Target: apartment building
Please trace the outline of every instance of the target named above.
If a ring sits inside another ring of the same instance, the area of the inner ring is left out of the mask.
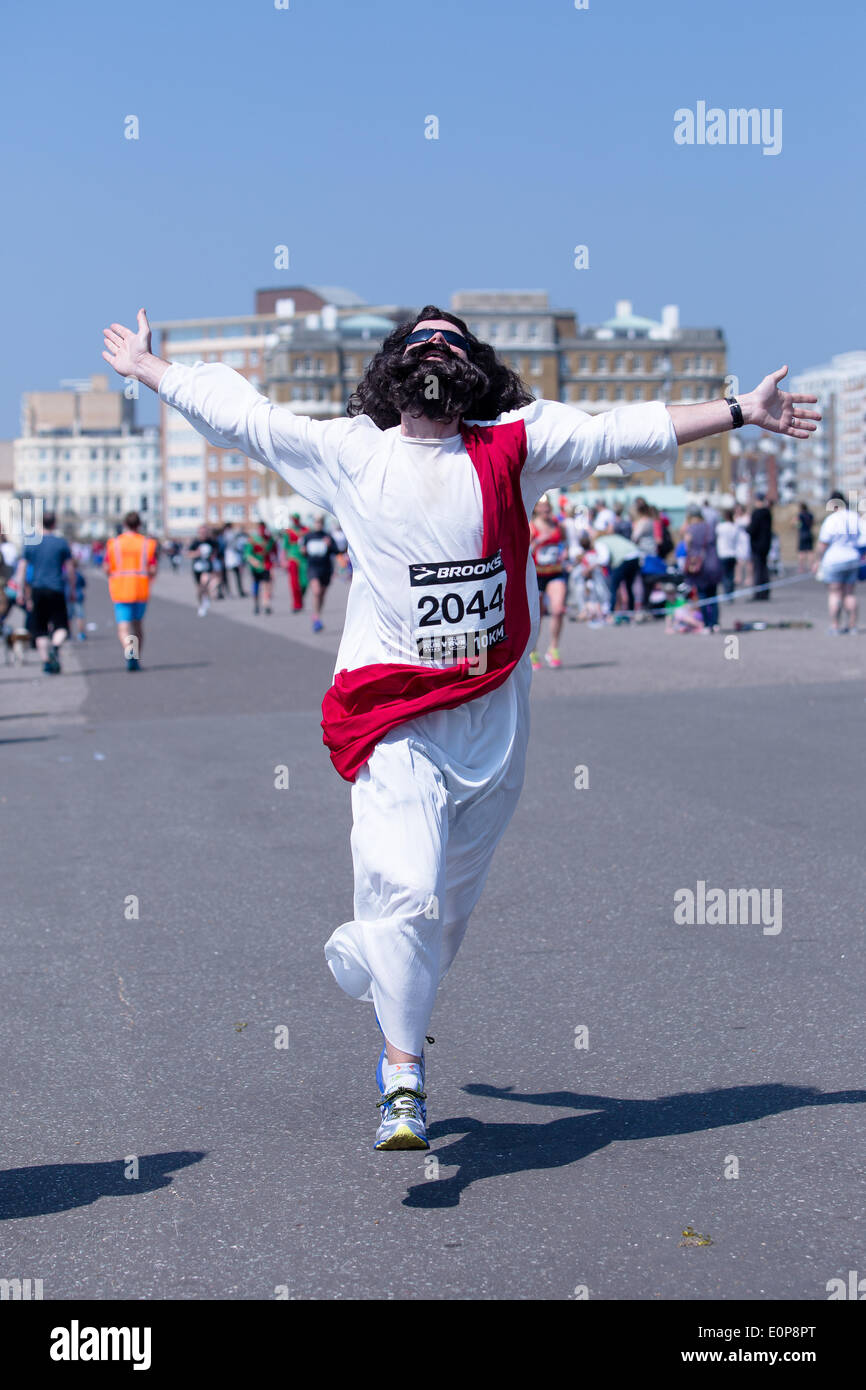
[[[574,311],[551,308],[545,291],[461,291],[453,295],[450,307],[465,319],[472,332],[494,345],[500,356],[516,369],[536,396],[563,401],[592,414],[623,404],[658,399],[675,404],[714,399],[724,395],[727,369],[725,340],[721,329],[680,327],[678,306],[665,306],[660,321],[635,315],[630,300],[618,301],[614,316],[599,325],[580,326]],[[732,482],[727,432],[680,449],[674,480],[696,492],[727,492]],[[616,467],[599,469],[592,481],[592,486],[612,486],[620,475]]]
[[[816,395],[823,419],[808,440],[786,440],[785,459],[795,471],[798,494],[815,502],[825,502],[832,490],[855,494],[859,498],[866,496],[866,351],[859,350],[833,356],[830,363],[808,369],[793,376],[790,390],[797,392]]]
[[[18,494],[42,499],[44,508],[56,512],[59,526],[85,537],[98,538],[113,534],[127,510],[139,511],[149,532],[161,532],[163,522],[159,432],[156,426],[135,426],[135,401],[122,391],[110,390],[107,375],[96,374],[86,379],[63,381],[60,390],[29,392],[22,397],[21,434],[14,442],[14,490]]]

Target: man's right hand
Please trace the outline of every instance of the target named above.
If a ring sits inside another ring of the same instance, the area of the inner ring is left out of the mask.
[[[163,374],[170,364],[155,356],[150,352],[151,330],[144,308],[138,311],[136,332],[120,324],[114,323],[104,331],[105,350],[102,356],[123,378],[133,378],[156,390]]]

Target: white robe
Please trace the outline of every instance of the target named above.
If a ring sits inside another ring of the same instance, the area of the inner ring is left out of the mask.
[[[335,929],[324,949],[329,966],[341,988],[355,998],[373,1001],[386,1037],[403,1051],[420,1054],[440,979],[453,960],[522,787],[529,728],[530,659],[539,623],[538,589],[531,557],[525,570],[533,630],[527,650],[510,678],[493,692],[400,725],[382,739],[352,785],[354,918]],[[434,441],[403,436],[399,426],[381,431],[365,416],[320,422],[273,404],[224,363],[172,364],[160,381],[159,394],[216,446],[235,449],[275,470],[295,491],[336,517],[347,539],[353,578],[335,671],[388,662],[419,662],[412,645],[413,611],[408,565],[481,557],[483,521],[480,485],[461,435]],[[626,474],[648,467],[670,470],[676,458],[676,436],[670,414],[662,402],[629,405],[593,417],[561,403],[538,400],[501,416],[498,423],[524,420],[528,447],[521,480],[527,516],[542,493],[583,481],[602,463],[618,462]]]

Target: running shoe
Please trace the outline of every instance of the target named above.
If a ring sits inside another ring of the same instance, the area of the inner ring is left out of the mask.
[[[429,1149],[429,1144],[426,1135],[426,1096],[419,1076],[410,1072],[396,1074],[389,1083],[381,1100],[377,1103],[382,1115],[374,1146],[376,1150]]]
[[[139,660],[133,656],[126,659],[126,667],[127,671],[140,671],[141,669]]]
[[[558,648],[551,648],[545,655],[545,659],[548,666],[552,668],[558,668],[562,666]]]
[[[536,651],[532,651],[530,654],[531,665],[533,670],[541,669],[542,664],[541,659]]]
[[[312,627],[312,631],[317,633],[323,630],[324,624],[318,618],[313,620]]]
[[[52,646],[49,651],[49,655],[43,666],[43,672],[49,674],[60,674],[61,668],[58,653],[56,647]]]

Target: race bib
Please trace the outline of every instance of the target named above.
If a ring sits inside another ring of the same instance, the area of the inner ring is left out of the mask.
[[[409,566],[412,607],[412,638],[419,661],[456,662],[464,658],[484,658],[485,669],[487,651],[505,639],[504,600],[507,577],[501,551],[480,559],[434,563],[416,563]]]
[[[535,558],[537,566],[549,567],[561,564],[562,560],[562,549],[560,543],[550,543],[537,546],[535,553]]]
[[[329,552],[330,547],[328,539],[317,539],[313,540],[308,540],[306,544],[306,553],[309,558],[320,558],[326,556]]]

